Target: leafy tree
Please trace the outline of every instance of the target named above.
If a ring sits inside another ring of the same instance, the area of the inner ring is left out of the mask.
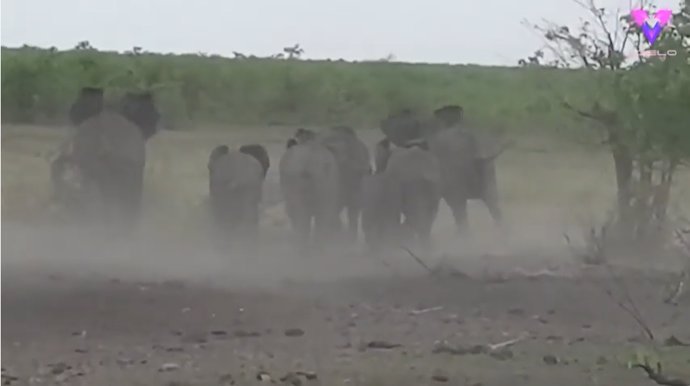
[[[591,119],[603,128],[615,167],[618,194],[617,219],[619,234],[629,239],[649,241],[652,227],[665,221],[673,176],[679,166],[690,158],[690,32],[690,0],[686,0],[673,16],[672,25],[665,29],[654,45],[654,53],[665,53],[673,49],[677,55],[662,57],[650,54],[651,48],[628,14],[611,14],[605,9],[596,6],[595,0],[575,1],[586,9],[591,17],[576,29],[550,22],[532,26],[544,36],[545,46],[533,55],[518,62],[523,66],[548,66],[579,69],[590,72],[599,88],[593,91],[590,106],[575,106],[563,98],[562,105],[567,109],[581,116]]]

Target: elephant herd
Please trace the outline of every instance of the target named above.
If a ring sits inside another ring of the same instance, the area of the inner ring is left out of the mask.
[[[458,230],[467,227],[467,200],[482,199],[496,222],[501,222],[494,161],[503,149],[481,139],[474,133],[462,127],[462,107],[445,105],[427,119],[406,109],[390,115],[381,122],[382,139],[375,144],[372,157],[368,148],[350,126],[337,126],[318,132],[300,128],[288,139],[278,165],[280,185],[286,211],[295,239],[295,245],[303,253],[342,241],[355,243],[361,230],[371,252],[412,240],[424,249],[431,248],[431,231],[442,199],[451,208]],[[76,128],[76,133],[52,164],[51,174],[56,197],[78,214],[126,229],[135,223],[140,211],[147,140],[153,136],[160,116],[149,93],[126,93],[118,107],[104,107],[102,89],[84,88],[70,110],[70,117]],[[260,144],[246,144],[235,149],[221,144],[211,151],[208,162],[210,208],[219,238],[228,248],[237,245],[256,247],[259,230],[259,210],[264,182],[271,164],[268,151]],[[347,223],[344,227],[340,217],[344,212]]]

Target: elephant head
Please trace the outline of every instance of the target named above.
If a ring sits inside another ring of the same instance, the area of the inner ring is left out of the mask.
[[[463,108],[458,105],[446,105],[435,110],[433,114],[436,119],[441,122],[444,127],[451,127],[456,126],[462,122],[463,118]]]
[[[315,139],[316,135],[317,134],[313,131],[308,129],[300,128],[295,132],[294,139],[299,143],[304,143],[311,140]]]
[[[267,150],[262,145],[256,144],[247,144],[249,145],[244,145],[239,148],[240,152],[251,156],[258,160],[261,165],[262,165],[264,178],[265,177],[270,166],[270,159]]]
[[[80,92],[75,101],[70,108],[69,113],[69,118],[73,125],[77,126],[87,119],[98,114],[103,110],[104,100],[104,91],[102,88],[90,87],[83,87]]]
[[[383,133],[391,142],[397,146],[403,147],[408,142],[422,137],[424,133],[423,126],[416,113],[408,109],[405,109],[398,113],[390,115],[381,122],[380,126]]]
[[[298,144],[297,140],[294,138],[289,138],[286,143],[286,148],[288,149]]]
[[[133,123],[138,126],[146,140],[152,137],[157,132],[157,125],[160,118],[160,115],[154,103],[153,96],[151,92],[127,92],[121,100],[120,113]]]

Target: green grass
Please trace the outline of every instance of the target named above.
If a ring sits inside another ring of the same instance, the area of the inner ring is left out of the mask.
[[[346,123],[362,127],[375,126],[388,111],[406,107],[427,111],[444,104],[459,103],[465,107],[467,118],[479,126],[511,130],[540,128],[559,129],[577,129],[590,123],[578,120],[560,107],[559,98],[588,104],[595,81],[585,72],[537,68],[510,68],[461,65],[413,64],[378,62],[311,61],[260,59],[233,59],[192,55],[171,55],[153,54],[127,55],[89,50],[53,51],[27,47],[18,49],[2,48],[2,122],[23,123],[64,123],[67,109],[81,86],[104,86],[112,99],[127,88],[153,88],[166,125],[175,129],[188,129],[202,124],[218,126],[282,124],[323,124]]]

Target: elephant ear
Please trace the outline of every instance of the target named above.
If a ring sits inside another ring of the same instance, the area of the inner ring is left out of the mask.
[[[219,145],[214,148],[209,155],[208,168],[210,170],[217,159],[224,155],[225,155],[229,153],[229,147],[226,145]]]
[[[463,118],[463,108],[458,105],[447,105],[434,110],[434,117],[440,121],[445,127],[450,127],[455,126],[461,123]]]
[[[247,144],[249,145],[244,145],[239,148],[240,152],[251,156],[255,158],[261,165],[263,169],[264,177],[266,176],[267,172],[270,167],[270,159],[267,150],[262,145],[256,144]]]
[[[102,88],[90,87],[85,87],[81,89],[75,101],[70,108],[69,113],[69,118],[73,125],[78,126],[86,120],[98,114],[103,110],[104,100],[104,91]]]
[[[154,102],[152,93],[148,92],[141,92],[137,93],[131,92],[127,92],[124,96],[121,102],[120,113],[133,123],[138,126],[146,140],[152,137],[157,131],[157,126],[160,116]]]
[[[297,140],[294,138],[289,138],[286,143],[286,148],[288,149],[298,144]]]

